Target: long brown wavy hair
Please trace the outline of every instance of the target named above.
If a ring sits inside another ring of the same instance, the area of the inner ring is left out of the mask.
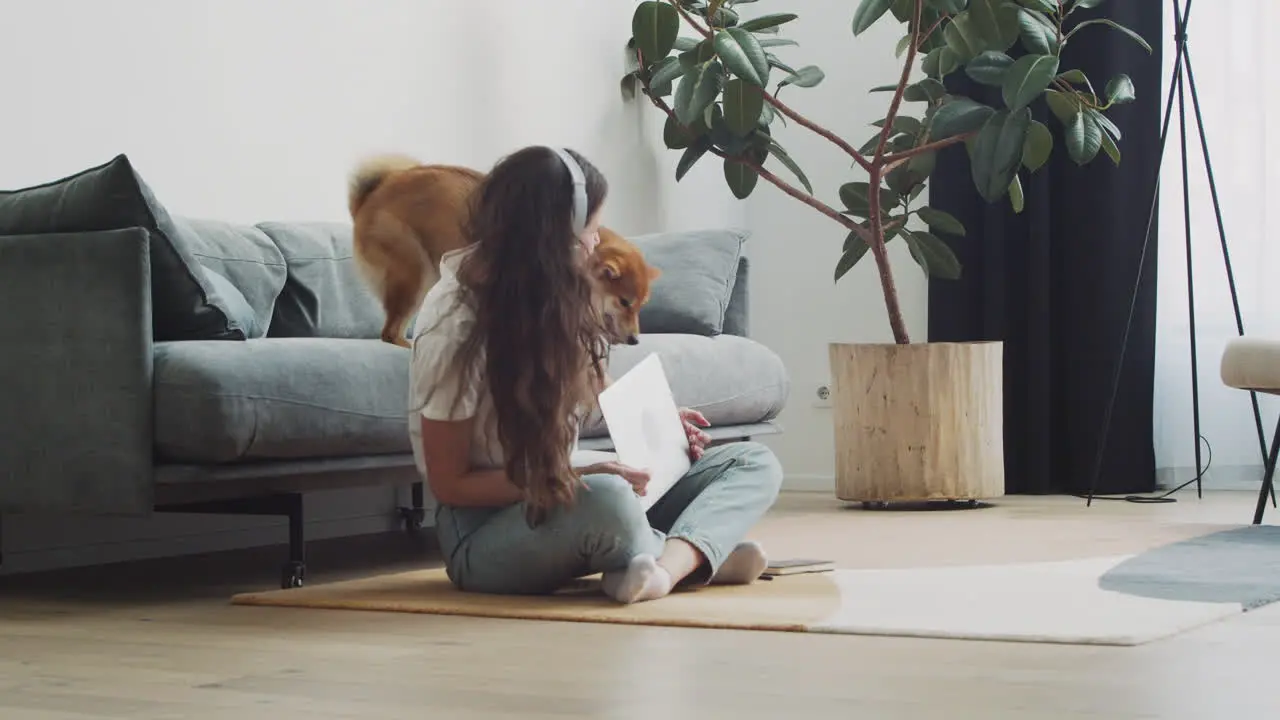
[[[458,266],[459,300],[469,305],[476,319],[452,361],[453,371],[473,374],[483,353],[483,376],[492,398],[497,431],[509,480],[524,491],[529,524],[538,524],[554,506],[571,503],[581,479],[570,466],[570,453],[579,431],[580,414],[590,408],[603,381],[603,364],[608,347],[600,314],[592,298],[592,284],[579,242],[572,229],[573,191],[571,175],[559,156],[545,146],[523,148],[501,160],[472,194],[468,235],[474,245]],[[608,184],[602,173],[578,153],[570,150],[585,174],[588,218],[595,216],[607,196]]]

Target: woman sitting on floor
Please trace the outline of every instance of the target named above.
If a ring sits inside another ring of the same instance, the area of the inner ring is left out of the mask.
[[[436,526],[449,578],[461,590],[505,594],[551,593],[576,578],[603,572],[603,591],[622,604],[659,598],[681,585],[753,582],[765,568],[766,558],[760,546],[743,538],[777,498],[783,473],[774,455],[760,443],[740,442],[708,447],[704,417],[683,409],[693,462],[690,471],[646,513],[637,497],[649,479],[643,471],[608,462],[575,471],[570,464],[584,413],[606,382],[603,365],[607,347],[584,262],[598,242],[598,220],[608,187],[600,172],[577,153],[536,146],[522,149],[499,162],[474,194],[469,247],[444,257],[440,279],[422,303],[413,337],[410,427],[417,463],[437,501]]]

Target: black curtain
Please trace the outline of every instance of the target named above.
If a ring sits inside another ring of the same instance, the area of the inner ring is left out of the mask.
[[[929,290],[929,341],[1004,341],[1005,462],[1007,491],[1012,494],[1086,493],[1095,467],[1105,411],[1136,284],[1159,163],[1162,99],[1163,0],[1109,3],[1096,10],[1078,12],[1071,18],[1108,17],[1138,32],[1154,49],[1153,55],[1115,29],[1096,25],[1081,31],[1063,51],[1061,70],[1083,69],[1100,94],[1111,76],[1126,72],[1134,81],[1138,101],[1106,112],[1123,133],[1119,168],[1102,152],[1090,166],[1078,167],[1068,158],[1057,119],[1038,101],[1033,112],[1056,136],[1053,159],[1032,176],[1022,171],[1026,202],[1023,214],[1014,214],[1007,201],[988,205],[975,191],[963,145],[942,151],[931,183],[930,204],[959,218],[967,228],[965,238],[947,238],[964,267],[960,280],[931,280]],[[1101,494],[1148,492],[1156,487],[1152,428],[1156,305],[1156,235],[1154,226],[1145,260],[1097,491]],[[947,79],[950,90],[999,107],[999,90],[979,85],[960,72]]]

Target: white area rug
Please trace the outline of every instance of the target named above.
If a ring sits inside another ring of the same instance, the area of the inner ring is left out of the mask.
[[[828,575],[840,591],[839,609],[820,620],[808,624],[807,631],[814,632],[1053,643],[1133,646],[1164,638],[1243,612],[1240,602],[1202,602],[1155,599],[1101,589],[1098,582],[1103,575],[1133,555],[1041,563],[908,569],[838,570]]]

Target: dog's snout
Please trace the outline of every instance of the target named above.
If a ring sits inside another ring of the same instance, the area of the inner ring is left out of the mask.
[[[639,341],[638,337],[634,335],[629,335],[626,339],[627,345],[638,345]]]

